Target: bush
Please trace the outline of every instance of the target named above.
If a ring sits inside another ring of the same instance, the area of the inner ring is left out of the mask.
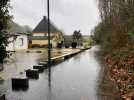
[[[77,43],[76,42],[72,42],[71,46],[73,47],[71,48],[76,48],[77,47]]]
[[[1,0],[0,3],[0,63],[2,64],[4,60],[8,55],[6,49],[7,44],[8,46],[8,41],[7,30],[9,26],[8,27],[8,23],[11,17],[9,15],[9,10],[8,10],[10,5],[9,1],[11,0]]]
[[[57,48],[62,48],[62,43],[58,43],[57,46]]]
[[[69,48],[70,46],[69,45],[65,45],[65,48]]]

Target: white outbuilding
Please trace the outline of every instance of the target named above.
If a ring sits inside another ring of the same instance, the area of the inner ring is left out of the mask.
[[[9,35],[9,40],[8,38],[9,43],[7,47],[6,48],[7,51],[13,51],[24,50],[28,49],[28,35],[23,33],[17,33]]]

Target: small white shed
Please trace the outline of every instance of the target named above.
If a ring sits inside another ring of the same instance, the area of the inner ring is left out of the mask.
[[[24,50],[28,49],[28,38],[27,34],[21,33],[17,33],[10,35],[9,40],[8,38],[9,43],[7,47],[6,48],[7,51],[13,51]]]

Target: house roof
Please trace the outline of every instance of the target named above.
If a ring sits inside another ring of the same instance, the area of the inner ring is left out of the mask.
[[[9,20],[9,27],[10,27],[8,31],[11,33],[26,33],[26,31],[23,27],[11,20],[10,22]]]
[[[8,38],[11,37],[24,36],[29,36],[27,34],[23,33],[7,33],[6,35]]]
[[[40,22],[35,28],[33,31],[33,33],[47,33],[48,31],[48,20],[46,16],[44,16],[42,20]],[[60,32],[60,30],[56,28],[58,27],[54,26],[54,25],[50,20],[50,31],[51,33],[55,33]]]

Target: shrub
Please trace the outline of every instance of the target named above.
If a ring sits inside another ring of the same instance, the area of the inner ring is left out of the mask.
[[[76,48],[77,47],[77,43],[76,42],[72,42],[71,46],[73,47],[71,48]]]

